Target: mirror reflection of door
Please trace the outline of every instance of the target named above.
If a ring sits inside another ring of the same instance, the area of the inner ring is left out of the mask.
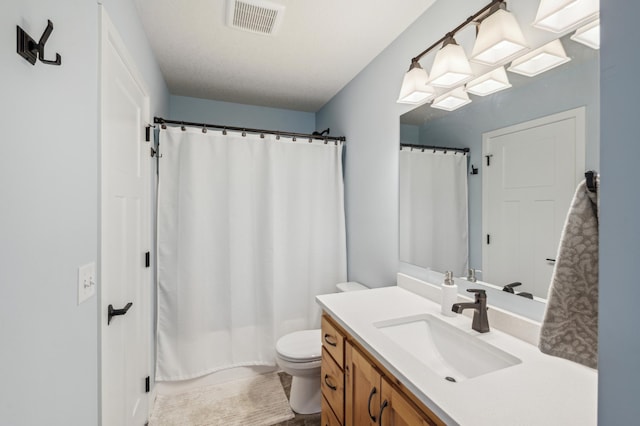
[[[527,292],[538,298],[546,298],[564,222],[577,184],[584,177],[585,159],[585,134],[584,107],[483,134],[484,171],[483,176],[483,280],[501,286],[514,282],[522,282],[515,292]]]

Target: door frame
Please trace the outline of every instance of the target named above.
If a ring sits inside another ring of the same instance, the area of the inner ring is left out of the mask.
[[[543,126],[570,119],[574,119],[575,126],[576,146],[575,168],[576,172],[575,180],[576,185],[583,179],[586,166],[586,107],[580,107],[557,113],[487,132],[482,134],[482,159],[483,165],[486,165],[485,160],[486,156],[492,154],[489,151],[489,146],[491,139],[537,127]],[[482,265],[483,277],[487,267],[488,249],[484,236],[488,227],[488,192],[484,189],[488,187],[488,178],[487,173],[482,173],[482,227],[481,231],[482,253]]]
[[[108,42],[114,47],[144,97],[141,122],[151,123],[150,93],[147,85],[139,71],[133,58],[127,49],[119,33],[109,17],[103,5],[99,3],[98,7],[99,17],[99,40],[98,63],[99,83],[98,104],[99,118],[98,123],[99,145],[98,164],[99,176],[98,221],[100,228],[98,239],[98,275],[99,289],[98,293],[99,337],[98,341],[99,375],[99,402],[98,406],[99,424],[104,424],[103,406],[106,393],[104,388],[105,384],[104,378],[107,373],[103,362],[105,349],[104,340],[108,324],[106,310],[102,307],[106,297],[106,292],[103,280],[102,259],[104,249],[103,244],[105,207],[103,202],[104,190],[106,179],[104,172],[105,127],[103,113],[103,99],[102,95],[106,89],[106,83],[104,78],[105,54],[105,48]],[[152,345],[152,325],[150,309],[152,277],[150,268],[146,268],[143,273],[143,282],[147,285],[142,285],[141,292],[142,302],[140,307],[145,322],[140,326],[145,328],[148,336],[146,340],[145,353],[148,361],[149,373],[151,373],[153,360]],[[149,191],[144,191],[143,209],[149,214],[142,216],[144,222],[143,226],[147,228],[146,245],[150,250],[152,246],[151,196]],[[151,404],[153,391],[142,397],[147,399],[148,417],[151,412]],[[152,167],[150,163],[149,172],[144,178],[146,182],[145,187],[150,188],[150,175]]]

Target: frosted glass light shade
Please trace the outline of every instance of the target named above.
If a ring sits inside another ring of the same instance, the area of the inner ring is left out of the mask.
[[[519,25],[514,15],[503,9],[499,9],[480,23],[478,32],[471,56],[472,61],[487,65],[492,66],[507,62],[527,48],[526,42]]]
[[[594,49],[600,49],[600,23],[599,19],[598,19],[578,29],[570,38],[575,41],[583,44]]]
[[[508,70],[520,74],[530,77],[537,75],[570,61],[565,52],[560,40],[557,39],[513,61]]]
[[[437,87],[450,88],[464,83],[474,77],[469,63],[463,48],[452,40],[437,52],[431,71],[431,79],[430,84]]]
[[[599,0],[540,0],[540,2],[533,25],[538,28],[556,33],[561,33],[580,25],[594,18],[599,13]]]
[[[402,85],[399,97],[397,101],[399,103],[412,104],[420,104],[426,102],[434,97],[434,88],[427,84],[429,79],[427,72],[422,68],[418,62],[412,62],[410,69],[404,76]]]
[[[475,95],[482,96],[486,96],[511,87],[512,86],[509,81],[504,67],[499,67],[467,83],[466,87],[466,91]]]
[[[463,87],[457,87],[451,91],[444,94],[436,98],[432,104],[432,107],[449,111],[452,111],[470,103],[471,101],[468,95],[465,91]]]

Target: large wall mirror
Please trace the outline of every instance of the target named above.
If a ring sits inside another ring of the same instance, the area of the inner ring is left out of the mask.
[[[571,61],[535,77],[508,73],[512,88],[484,97],[471,95],[472,103],[450,113],[424,104],[400,116],[400,142],[401,146],[400,173],[399,245],[401,262],[440,272],[451,269],[459,277],[466,276],[466,267],[477,270],[478,285],[487,285],[509,309],[512,301],[517,305],[524,303],[537,304],[530,318],[541,320],[560,234],[576,184],[587,170],[599,170],[599,51],[574,42],[566,35],[561,40]],[[465,184],[452,185],[453,176],[440,173],[419,183],[409,176],[409,167],[415,168],[417,163],[406,160],[410,145],[415,153],[425,146],[457,148],[457,151],[431,150],[431,154],[462,158]],[[557,203],[536,203],[536,194],[526,196],[532,200],[509,212],[504,203],[504,186],[534,187],[547,186],[563,173],[570,183],[564,187]],[[432,202],[438,212],[436,216],[410,219],[409,202],[426,203],[414,196],[416,186],[425,186],[421,193],[430,193],[434,184],[444,183],[445,179],[452,192],[451,197],[467,201],[445,211],[438,210],[439,201]],[[452,244],[459,244],[464,229],[454,235],[436,232],[450,226],[450,221],[463,216],[468,222],[463,262],[458,251],[452,262],[435,256],[418,256],[410,250],[414,247],[429,245],[431,252],[451,249]],[[492,253],[488,248],[491,244],[490,238],[500,238],[503,243],[502,254]],[[522,282],[514,290],[515,296],[502,291],[503,287],[513,282]],[[494,233],[497,226],[505,229],[501,236],[486,231],[490,226]],[[571,138],[579,140],[562,148],[564,141]],[[575,157],[561,157],[572,149]],[[529,237],[523,236],[523,228],[529,232]],[[438,215],[447,219],[438,223]],[[435,221],[434,225],[424,226],[429,221]]]

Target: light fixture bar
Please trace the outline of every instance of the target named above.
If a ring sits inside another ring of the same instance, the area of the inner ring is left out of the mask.
[[[447,38],[452,37],[458,32],[482,16],[487,12],[494,6],[499,4],[504,3],[505,0],[492,0],[492,1],[473,15],[468,18],[462,23],[448,33],[419,54],[412,58],[412,62],[414,61],[418,61],[425,55],[431,51],[435,48],[441,45]]]

